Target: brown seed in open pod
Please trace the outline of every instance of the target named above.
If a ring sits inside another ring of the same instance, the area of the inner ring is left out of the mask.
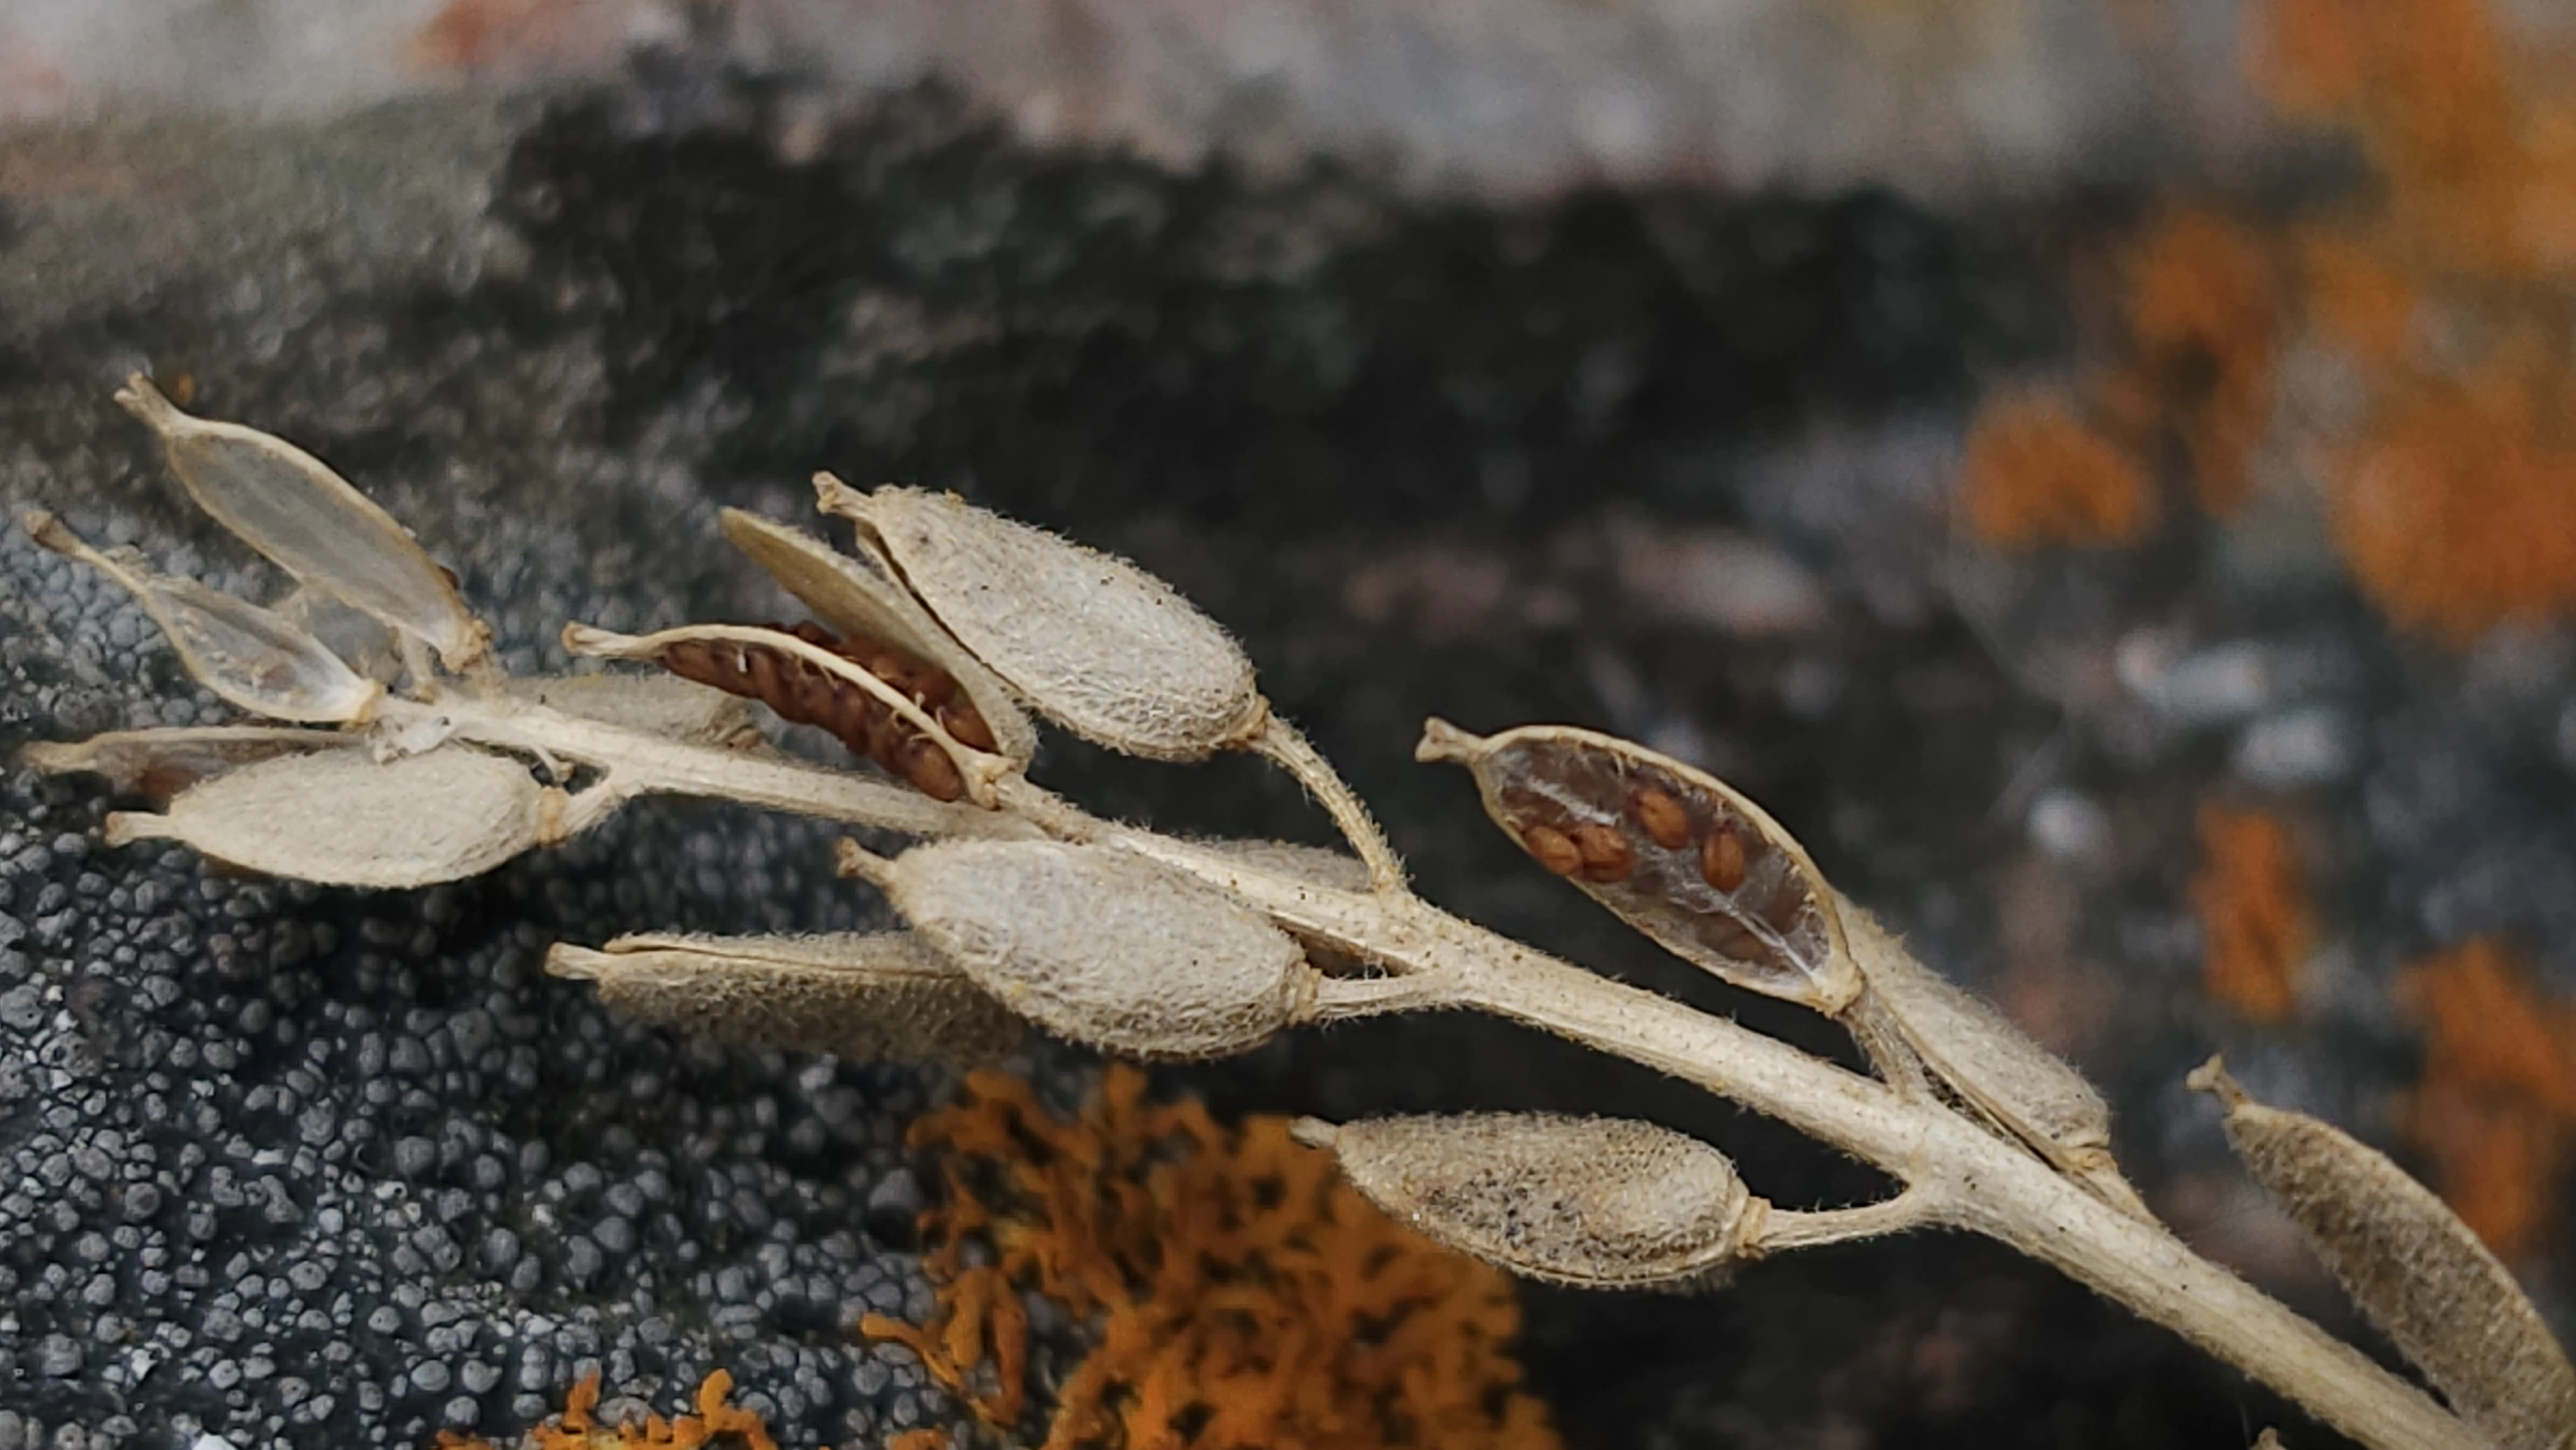
[[[265,874],[326,884],[401,889],[467,878],[491,869],[539,843],[544,793],[519,761],[454,744],[380,764],[363,751],[339,750],[260,761],[192,787],[174,798],[166,814],[112,813],[104,837],[111,846],[146,839],[178,840],[215,859]]]
[[[956,966],[907,932],[747,937],[641,934],[616,938],[597,951],[558,943],[549,953],[546,969],[554,975],[592,981],[603,1004],[643,1020],[724,1041],[802,1051],[828,1052],[850,1060],[889,1060],[969,1065],[1004,1056],[1022,1040],[1026,1025],[967,980]]]
[[[1036,749],[1036,731],[999,678],[955,640],[900,583],[863,534],[858,545],[865,557],[852,558],[797,530],[740,510],[727,509],[719,516],[724,535],[832,629],[854,641],[875,641],[911,656],[954,680],[990,733],[994,752],[1025,768]]]
[[[2443,1394],[2455,1410],[2502,1450],[2565,1450],[2576,1445],[2576,1369],[2509,1272],[2445,1203],[2385,1156],[2318,1118],[2253,1102],[2214,1058],[2191,1075],[2190,1086],[2214,1095],[2225,1109],[2227,1136],[2250,1171],[2302,1231],[2313,1249],[2362,1310]]]
[[[1796,839],[1751,801],[1706,773],[1630,742],[1574,727],[1530,726],[1481,738],[1436,719],[1427,722],[1416,759],[1462,763],[1471,771],[1491,817],[1548,870],[1565,877],[1664,948],[1736,985],[1835,1014],[1857,997],[1861,983],[1845,951],[1832,891]]]
[[[846,498],[846,505],[884,550],[912,592],[960,643],[1033,708],[1085,738],[1123,753],[1184,762],[1252,743],[1261,733],[1268,712],[1249,662],[1226,632],[1163,582],[1131,563],[968,504],[954,495],[891,487]]]
[[[1296,1019],[1312,1000],[1316,976],[1295,940],[1265,919],[1198,881],[1116,847],[1045,841],[949,841],[915,847],[883,866],[880,883],[920,934],[993,998],[1052,1033],[1110,1051],[1148,1058],[1208,1058],[1248,1051]]]
[[[489,632],[464,606],[451,580],[393,517],[312,455],[278,438],[240,425],[202,420],[180,411],[144,376],[136,373],[114,399],[161,436],[169,462],[200,509],[297,579],[431,645],[450,668],[460,668],[484,654]]]
[[[1442,1244],[1529,1278],[1580,1288],[1697,1287],[1714,1282],[1757,1234],[1766,1204],[1750,1195],[1725,1155],[1709,1145],[1659,1126],[1630,1120],[1535,1114],[1390,1117],[1335,1126],[1305,1119],[1295,1127],[1300,1140],[1333,1150],[1348,1181],[1390,1216]]]

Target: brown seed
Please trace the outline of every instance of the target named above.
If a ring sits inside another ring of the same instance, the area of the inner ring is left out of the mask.
[[[958,799],[964,794],[963,779],[955,763],[947,753],[927,737],[915,735],[902,741],[897,748],[899,771],[910,784],[935,800],[949,803]]]
[[[1700,855],[1700,871],[1703,879],[1713,888],[1721,892],[1731,893],[1742,886],[1746,878],[1747,858],[1743,844],[1730,824],[1721,824],[1703,844]]]
[[[1572,876],[1583,867],[1583,857],[1575,842],[1565,833],[1543,825],[1531,825],[1522,830],[1520,838],[1525,850],[1551,873],[1561,876]]]
[[[1598,883],[1614,883],[1625,880],[1634,870],[1637,863],[1636,853],[1619,831],[1610,826],[1588,823],[1575,826],[1569,834],[1579,853],[1583,879]]]
[[[1690,822],[1686,810],[1673,796],[1651,785],[1640,790],[1631,802],[1633,813],[1640,824],[1657,845],[1667,850],[1679,850],[1689,842]]]

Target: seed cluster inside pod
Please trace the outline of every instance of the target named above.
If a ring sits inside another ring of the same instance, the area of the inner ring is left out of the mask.
[[[1788,834],[1740,795],[1699,771],[1631,743],[1569,727],[1528,727],[1481,739],[1434,720],[1426,731],[1420,757],[1461,762],[1473,771],[1489,813],[1540,865],[1576,884],[1659,944],[1740,986],[1836,1012],[1858,994],[1859,980],[1844,954],[1828,887]]]
[[[949,753],[879,698],[788,653],[738,639],[691,639],[666,646],[655,659],[676,676],[764,703],[786,720],[823,727],[849,748],[941,802],[954,801],[964,795],[964,781]],[[996,744],[991,728],[951,675],[895,647],[859,637],[839,638],[814,623],[765,626],[847,659],[909,697],[962,745],[989,752]]]

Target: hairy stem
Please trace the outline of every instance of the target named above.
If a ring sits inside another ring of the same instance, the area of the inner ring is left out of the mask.
[[[1265,717],[1263,729],[1249,747],[1276,763],[1301,782],[1324,807],[1369,869],[1373,889],[1384,893],[1402,889],[1405,877],[1401,862],[1362,801],[1319,752],[1296,729],[1274,713]]]

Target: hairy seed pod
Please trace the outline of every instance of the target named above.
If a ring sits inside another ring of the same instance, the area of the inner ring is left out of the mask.
[[[1015,1049],[1025,1032],[1024,1024],[964,978],[958,968],[909,933],[739,937],[641,934],[617,938],[596,951],[558,943],[545,963],[553,975],[592,981],[603,1004],[641,1020],[722,1041],[832,1054],[855,1061],[883,1059],[964,1066],[990,1061]]]
[[[2301,1230],[2312,1248],[2363,1311],[2466,1419],[2501,1450],[2565,1450],[2576,1445],[2576,1369],[2506,1268],[2442,1201],[2388,1158],[2320,1119],[2251,1101],[2214,1057],[2189,1078],[2191,1087],[2213,1094],[2225,1109],[2228,1138],[2249,1170]]]
[[[519,761],[454,744],[381,764],[359,751],[334,751],[261,761],[193,787],[174,799],[167,814],[112,813],[104,835],[110,846],[146,839],[175,839],[215,859],[264,874],[326,884],[402,889],[478,876],[539,843],[543,792]]]
[[[1707,1144],[1653,1124],[1627,1120],[1536,1114],[1389,1117],[1334,1126],[1303,1119],[1295,1129],[1303,1142],[1331,1149],[1351,1184],[1389,1215],[1442,1244],[1534,1280],[1590,1288],[1697,1287],[1712,1283],[1752,1240],[1767,1207],[1750,1195],[1725,1155]]]
[[[1371,884],[1366,864],[1343,850],[1274,840],[1220,839],[1196,839],[1190,844],[1231,859],[1252,869],[1335,890],[1355,892],[1368,890]]]
[[[830,628],[853,642],[874,641],[954,681],[963,698],[956,701],[957,724],[942,719],[963,744],[1000,755],[1024,768],[1035,755],[1036,731],[999,678],[966,650],[892,577],[893,571],[863,533],[857,543],[863,558],[846,556],[804,533],[740,510],[727,509],[719,516],[724,535]],[[976,739],[961,732],[960,726],[976,732]]]
[[[384,687],[360,676],[311,634],[278,614],[185,578],[159,574],[134,550],[99,551],[85,544],[51,513],[31,510],[21,521],[39,545],[88,565],[130,592],[165,634],[191,677],[236,706],[271,718],[316,723],[359,723],[371,717]]]
[[[1033,708],[1087,740],[1136,756],[1183,762],[1249,743],[1260,735],[1268,712],[1247,659],[1225,631],[1160,580],[1128,562],[968,504],[953,495],[888,487],[851,498],[851,507],[900,571],[904,582],[946,629]]]
[[[2058,1166],[2126,1204],[2132,1200],[2110,1161],[2110,1112],[2104,1099],[2076,1070],[2040,1046],[1983,999],[1962,990],[1921,963],[1868,912],[1847,900],[1837,899],[1852,961],[1902,1036],[1936,1078],[1961,1099]]]
[[[850,749],[941,802],[958,800],[964,793],[964,780],[951,756],[877,696],[792,653],[736,638],[687,639],[662,647],[654,659],[674,675],[733,695],[760,700],[787,721],[823,727]],[[964,746],[990,751],[995,741],[983,718],[948,675],[892,647],[867,640],[840,640],[816,624],[801,623],[793,627],[760,625],[842,657],[908,697]]]
[[[999,1002],[1051,1032],[1105,1050],[1147,1058],[1208,1058],[1248,1051],[1299,1017],[1312,1000],[1315,975],[1293,937],[1204,884],[1118,848],[1054,841],[951,841],[914,847],[887,865],[882,885],[918,932]]]
[[[1794,838],[1751,801],[1700,771],[1632,743],[1573,727],[1530,726],[1480,738],[1437,719],[1427,722],[1416,759],[1462,763],[1472,771],[1489,814],[1545,868],[1566,877],[1664,948],[1736,985],[1836,1014],[1857,995],[1861,985],[1845,951],[1832,891]]]
[[[460,668],[484,654],[490,632],[464,606],[449,575],[433,562],[399,523],[311,454],[270,435],[243,426],[199,420],[177,409],[146,377],[136,373],[114,399],[159,435],[173,469],[201,510],[299,580],[431,645],[450,668]]]
[[[718,745],[737,743],[755,736],[748,704],[738,696],[672,675],[612,671],[509,679],[505,688],[513,697],[576,717],[684,743]]]
[[[76,742],[37,742],[24,747],[20,757],[34,769],[49,774],[88,772],[105,776],[117,792],[143,795],[162,804],[196,783],[262,760],[323,750],[364,746],[365,735],[283,726],[236,726],[159,728],[107,733]]]

